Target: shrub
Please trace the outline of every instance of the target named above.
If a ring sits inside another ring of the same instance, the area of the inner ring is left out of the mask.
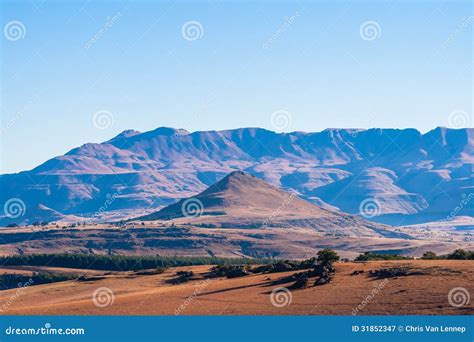
[[[0,284],[3,286],[0,290],[4,290],[18,287],[38,285],[69,280],[75,279],[75,276],[71,275],[61,274],[57,273],[41,272],[34,272],[31,276],[27,275],[19,274],[4,274],[0,275]]]
[[[402,255],[394,254],[378,254],[370,252],[365,252],[364,254],[360,254],[359,256],[355,258],[355,261],[367,261],[388,260],[406,260],[413,259],[412,257],[400,256]]]
[[[421,259],[430,260],[438,259],[438,257],[435,252],[430,251],[426,251],[428,252],[423,253],[423,255]]]
[[[456,249],[455,251],[451,253],[446,256],[447,259],[464,260],[473,260],[474,258],[474,251],[466,251],[462,249]]]
[[[320,250],[317,254],[317,259],[318,263],[325,265],[330,264],[339,260],[340,258],[336,252],[334,250],[326,248],[327,249]]]

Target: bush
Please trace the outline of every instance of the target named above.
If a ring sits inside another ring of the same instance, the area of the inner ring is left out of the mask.
[[[317,254],[317,262],[323,265],[331,264],[331,263],[339,261],[340,257],[338,255],[334,250],[326,248],[327,249],[320,250]]]
[[[474,251],[466,251],[462,249],[457,249],[450,254],[442,255],[436,255],[434,252],[430,251],[425,252],[421,258],[421,259],[426,260],[444,259],[459,260],[474,260]],[[360,254],[354,261],[365,261],[388,260],[405,260],[414,259],[411,257],[403,256],[395,254],[377,254],[369,252],[365,252],[364,254]]]
[[[438,257],[435,252],[430,251],[428,251],[424,253],[421,259],[427,260],[431,260],[438,259]]]
[[[157,269],[146,270],[148,269],[143,270],[135,271],[135,274],[138,275],[156,275],[164,273],[166,270],[166,268],[155,268]]]
[[[18,287],[31,286],[64,281],[71,280],[77,278],[73,275],[70,275],[54,273],[44,272],[35,272],[30,276],[22,274],[4,274],[0,275],[0,282],[1,286],[0,290],[4,290]]]
[[[228,278],[233,278],[245,276],[250,274],[248,270],[248,267],[240,265],[218,265],[214,267],[213,267],[209,273],[208,272],[208,276],[211,278],[221,277],[225,276]]]
[[[446,257],[447,259],[462,260],[473,260],[474,258],[474,251],[466,251],[462,249],[457,249],[452,253],[447,255]]]
[[[413,259],[412,257],[400,256],[402,255],[394,254],[377,254],[370,252],[365,252],[364,254],[360,254],[359,256],[355,258],[355,261],[367,261],[388,260],[406,260]]]
[[[368,273],[370,277],[374,277],[378,279],[382,279],[399,277],[406,276],[418,275],[422,275],[423,273],[419,271],[412,271],[407,267],[395,267],[393,268],[384,268],[376,270],[372,270]]]

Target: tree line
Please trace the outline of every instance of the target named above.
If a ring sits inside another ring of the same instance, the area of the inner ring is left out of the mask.
[[[42,266],[100,270],[117,271],[134,271],[146,269],[199,265],[234,265],[267,264],[275,261],[272,259],[230,258],[212,257],[188,257],[172,256],[168,257],[162,256],[134,256],[112,255],[76,254],[24,254],[0,257],[0,265],[9,266]]]

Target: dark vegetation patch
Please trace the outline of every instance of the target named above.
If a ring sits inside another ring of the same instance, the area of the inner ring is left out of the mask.
[[[427,260],[474,260],[474,251],[468,251],[461,249],[457,249],[451,253],[443,255],[438,255],[431,251],[426,251],[420,259]],[[403,256],[398,254],[391,253],[394,251],[387,251],[387,253],[366,252],[356,257],[354,261],[358,262],[383,260],[412,260],[415,258],[407,256]]]
[[[60,274],[45,272],[35,272],[31,275],[17,274],[4,274],[0,275],[0,290],[6,290],[8,289],[25,287],[50,283],[65,281],[74,279],[77,277],[73,275]]]
[[[414,258],[412,257],[403,256],[396,254],[378,254],[371,252],[366,252],[363,254],[361,254],[357,257],[356,257],[354,261],[369,261],[388,260],[410,260]]]
[[[370,270],[369,272],[369,276],[377,279],[381,279],[401,277],[406,276],[420,275],[427,274],[422,271],[412,269],[408,267],[394,267],[392,268],[384,268],[376,270]]]
[[[461,271],[436,266],[427,268],[419,268],[415,267],[401,266],[402,267],[383,268],[369,271],[369,276],[379,279],[392,278],[407,276],[426,275],[437,276],[441,275],[462,274]]]
[[[434,267],[424,268],[404,266],[399,267],[383,268],[369,271],[369,277],[372,277],[378,279],[392,278],[408,276],[427,275],[436,276],[445,275],[462,274],[462,272],[458,270],[453,270],[448,268],[435,266]]]
[[[315,278],[313,285],[316,286],[326,284],[330,282],[335,271],[332,263],[339,260],[339,256],[332,249],[324,249],[318,252],[318,256],[302,261],[280,261],[265,265],[254,266],[246,265],[218,265],[212,268],[206,277],[210,278],[223,277],[232,278],[241,277],[253,274],[263,274],[305,270],[302,272],[297,272],[290,276],[283,277],[272,282],[271,285],[284,284],[294,282],[288,289],[299,289],[306,288],[311,278]]]
[[[92,282],[105,279],[107,278],[103,275],[80,275],[76,280],[80,282]]]
[[[424,253],[421,259],[428,260],[438,260],[436,259],[444,260],[442,259],[451,260],[474,260],[474,251],[466,251],[462,249],[457,249],[451,253],[444,255],[437,255],[433,252],[429,251]]]
[[[217,265],[212,268],[206,275],[206,277],[211,278],[223,277],[232,278],[240,277],[245,276],[251,274],[249,271],[249,266],[245,265]]]
[[[175,256],[171,257],[157,256],[132,256],[110,255],[80,254],[24,254],[20,255],[16,255],[0,257],[0,265],[7,266],[42,266],[100,270],[117,271],[132,271],[172,267],[199,265],[244,265],[267,264],[275,261],[271,259],[229,258],[211,257],[179,257]]]
[[[166,270],[166,268],[158,268],[154,269],[147,269],[135,271],[135,275],[156,275],[164,273]]]
[[[176,272],[176,277],[168,281],[170,283],[175,285],[185,283],[189,281],[193,278],[194,274],[194,272],[190,271],[180,271]]]
[[[218,265],[213,267],[207,275],[210,278],[222,277],[233,278],[240,277],[252,274],[263,274],[285,272],[307,269],[313,266],[316,262],[316,257],[302,261],[290,261],[292,260],[278,261],[264,265],[253,266],[249,265]]]
[[[350,275],[352,276],[359,275],[364,273],[364,270],[354,270]]]
[[[296,273],[292,275],[281,278],[276,280],[272,282],[272,285],[276,285],[285,284],[291,282],[295,282],[287,288],[289,289],[302,289],[307,287],[310,282],[310,278],[315,278],[313,285],[316,286],[326,284],[330,282],[332,278],[331,277],[335,272],[334,266],[333,268],[331,264],[326,264],[324,265],[316,263],[311,266],[311,268],[305,271]]]

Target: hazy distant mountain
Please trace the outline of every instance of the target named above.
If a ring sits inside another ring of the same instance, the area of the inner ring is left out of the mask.
[[[42,205],[62,215],[72,215],[100,217],[109,212],[127,214],[151,213],[158,208],[200,193],[233,170],[243,170],[265,180],[279,188],[294,190],[300,197],[324,207],[357,214],[364,199],[378,206],[373,220],[395,224],[413,223],[443,219],[455,210],[457,215],[474,216],[474,201],[466,200],[474,190],[473,166],[474,162],[474,129],[457,129],[437,128],[423,135],[415,129],[372,129],[368,130],[330,129],[315,133],[294,132],[290,133],[278,133],[258,128],[246,128],[222,131],[193,132],[162,127],[152,131],[142,133],[129,130],[101,144],[86,144],[45,162],[32,170],[0,176],[1,195],[2,204],[11,198],[20,198],[28,208]],[[26,210],[25,215],[15,219],[2,218],[2,223],[39,219],[31,216],[33,210]]]

